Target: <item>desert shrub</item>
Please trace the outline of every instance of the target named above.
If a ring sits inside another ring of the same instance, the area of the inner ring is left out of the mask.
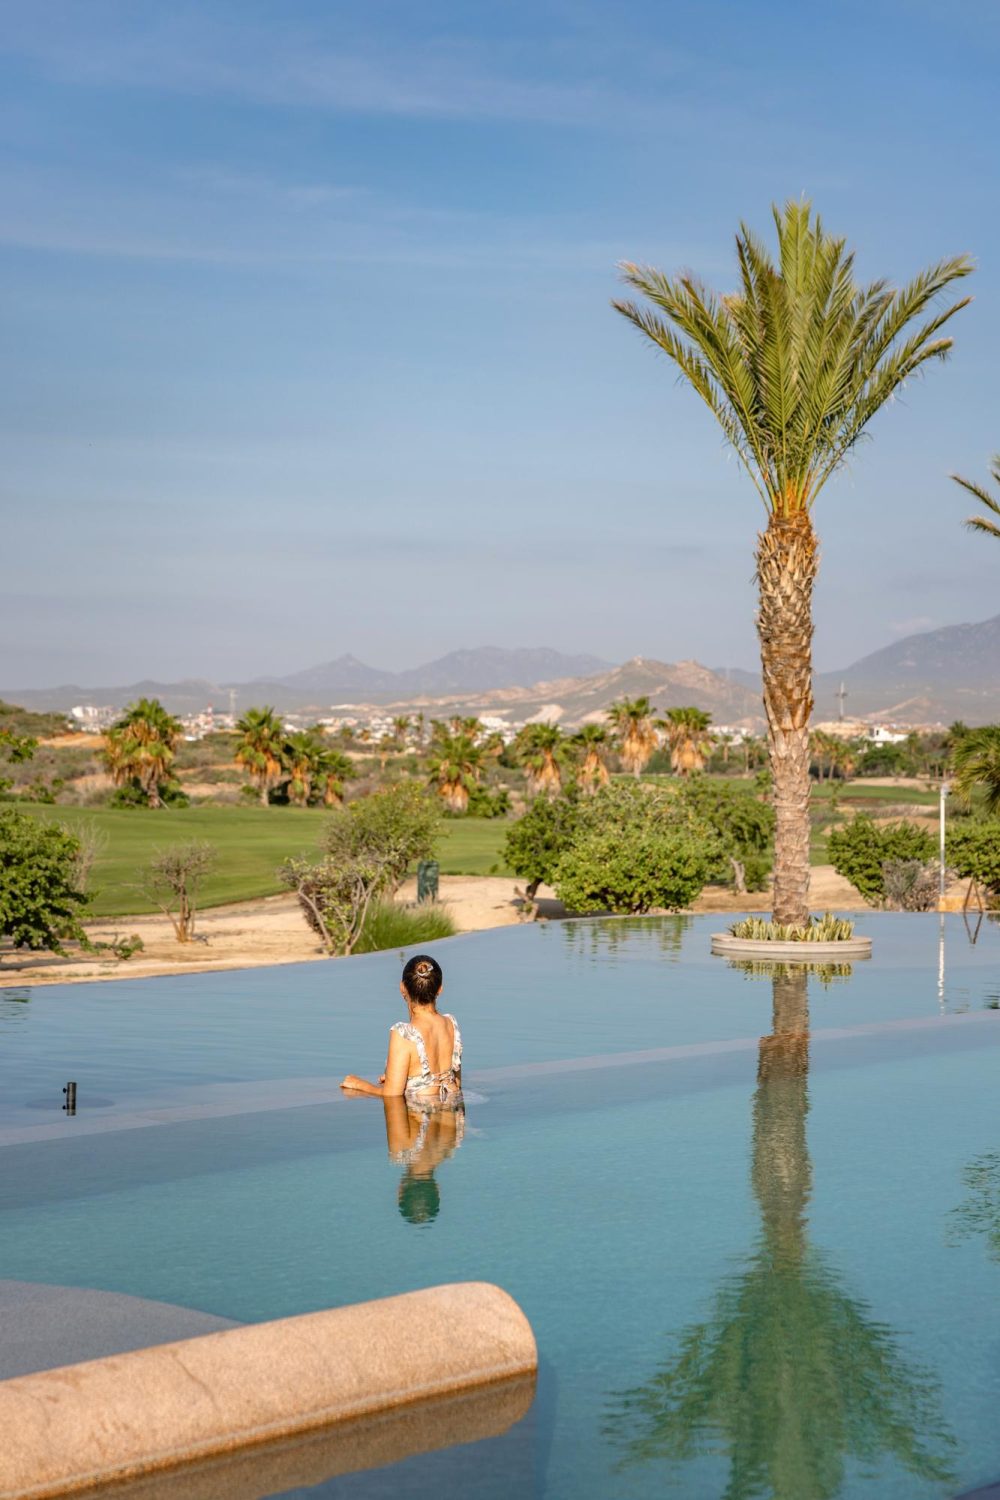
[[[948,830],[946,848],[947,864],[958,876],[976,881],[992,894],[1000,894],[1000,819],[958,819]]]
[[[443,906],[431,905],[408,908],[386,900],[375,900],[369,908],[358,940],[353,951],[357,953],[371,952],[419,946],[455,935],[456,929],[453,920]]]
[[[554,871],[554,886],[560,898],[574,910],[637,914],[657,908],[675,910],[685,907],[699,894],[723,854],[716,832],[694,814],[686,800],[673,791],[638,782],[616,781],[603,788],[579,807],[577,829]]]
[[[517,875],[527,881],[527,897],[532,900],[540,884],[553,884],[557,864],[571,842],[577,825],[580,800],[575,788],[554,799],[543,797],[536,798],[521,817],[508,829],[503,850],[503,861]]]
[[[934,909],[938,901],[939,889],[939,872],[934,866],[928,865],[917,859],[894,859],[883,862],[883,880],[886,906],[891,909],[906,911],[925,911]]]
[[[828,846],[830,859],[836,871],[849,880],[870,905],[880,906],[886,897],[883,865],[890,861],[911,860],[925,862],[933,855],[933,840],[926,830],[905,821],[879,826],[867,814],[859,814],[843,827],[831,830]]]
[[[0,936],[11,941],[13,946],[64,953],[63,940],[87,941],[79,920],[89,899],[78,884],[79,842],[64,828],[57,824],[40,822],[11,808],[0,809]]]
[[[856,770],[859,776],[903,776],[911,770],[911,755],[902,743],[886,743],[874,745],[866,749],[857,762]]]
[[[158,850],[148,867],[143,884],[144,891],[170,920],[178,943],[188,943],[194,936],[198,891],[202,881],[216,863],[217,851],[213,845],[202,840]]]

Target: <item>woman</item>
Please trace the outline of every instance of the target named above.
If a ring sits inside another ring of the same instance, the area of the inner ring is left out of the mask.
[[[461,1096],[462,1041],[458,1025],[453,1016],[438,1012],[436,1003],[443,986],[443,972],[436,960],[427,955],[416,955],[408,961],[403,971],[400,990],[408,1010],[409,1022],[398,1021],[391,1027],[386,1068],[378,1083],[374,1084],[352,1074],[343,1079],[341,1086],[345,1090],[382,1097],[404,1097],[408,1102],[430,1104],[460,1102]]]

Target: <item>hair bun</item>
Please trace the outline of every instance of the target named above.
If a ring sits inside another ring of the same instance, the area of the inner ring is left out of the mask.
[[[416,975],[421,978],[425,978],[431,975],[433,971],[433,966],[429,961],[425,960],[418,963],[415,970]]]

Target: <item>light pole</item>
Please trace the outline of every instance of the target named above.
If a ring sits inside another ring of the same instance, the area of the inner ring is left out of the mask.
[[[950,792],[950,784],[943,780],[940,789],[939,814],[939,909],[943,909],[946,884],[946,864],[945,860],[946,838],[946,799]]]

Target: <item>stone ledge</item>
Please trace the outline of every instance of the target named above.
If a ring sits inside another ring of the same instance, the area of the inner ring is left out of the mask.
[[[827,942],[785,942],[738,938],[728,933],[712,934],[711,949],[713,954],[731,957],[740,957],[780,961],[823,962],[870,958],[872,951],[872,939],[863,937]]]
[[[150,1477],[186,1467],[230,1455],[245,1459],[251,1446],[285,1444],[327,1428],[336,1453],[324,1455],[328,1474],[396,1459],[430,1436],[432,1447],[439,1425],[420,1421],[420,1407],[493,1386],[496,1399],[451,1407],[461,1434],[446,1441],[468,1441],[497,1432],[496,1413],[505,1411],[502,1386],[517,1382],[516,1415],[524,1414],[526,1381],[532,1386],[538,1357],[531,1327],[516,1303],[499,1288],[484,1283],[461,1283],[204,1336],[0,1382],[0,1497],[4,1500],[36,1500],[84,1494],[110,1482],[140,1481],[148,1490]],[[396,1414],[401,1420],[380,1428],[378,1417]],[[311,1467],[319,1449],[305,1447]],[[373,1450],[393,1457],[370,1457]]]

